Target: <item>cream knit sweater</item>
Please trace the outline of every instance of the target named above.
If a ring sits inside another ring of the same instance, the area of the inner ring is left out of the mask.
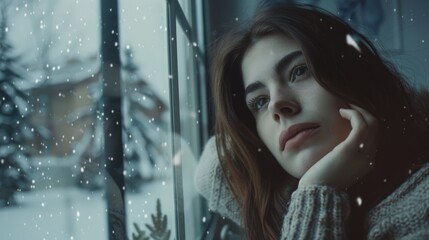
[[[367,222],[368,228],[367,239],[378,239],[422,240],[429,239],[429,163],[424,166],[411,176],[391,194],[370,210]],[[347,193],[328,186],[311,186],[296,190],[292,193],[287,214],[284,216],[281,239],[345,239],[344,228],[350,209]],[[195,173],[195,184],[198,192],[206,198],[210,209],[240,224],[240,209],[229,190],[218,161],[214,137],[206,145]]]

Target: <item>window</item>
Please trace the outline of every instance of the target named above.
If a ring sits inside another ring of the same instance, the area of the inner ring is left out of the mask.
[[[1,1],[1,56],[0,94],[2,120],[0,130],[2,137],[0,148],[0,201],[1,239],[120,239],[149,236],[152,228],[158,228],[172,239],[196,239],[201,236],[205,213],[200,198],[193,188],[193,170],[202,147],[201,142],[207,139],[207,121],[205,87],[204,50],[201,29],[201,7],[199,1],[122,0],[118,1],[78,0],[57,1],[53,0],[22,1]]]

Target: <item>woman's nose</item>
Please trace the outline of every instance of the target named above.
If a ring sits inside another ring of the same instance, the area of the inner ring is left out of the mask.
[[[279,122],[281,118],[286,118],[291,117],[300,112],[301,108],[299,104],[293,96],[284,91],[278,91],[277,93],[271,96],[270,102],[268,107],[273,117],[274,121]]]

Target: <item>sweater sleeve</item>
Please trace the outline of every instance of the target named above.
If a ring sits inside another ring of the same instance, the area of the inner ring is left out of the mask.
[[[344,239],[344,229],[345,221],[350,210],[349,205],[348,198],[346,194],[332,187],[324,186],[309,186],[304,188],[295,190],[291,197],[289,206],[283,221],[282,232],[282,239],[340,239]],[[240,208],[229,189],[221,168],[219,162],[217,155],[215,140],[213,136],[206,144],[197,166],[194,178],[195,186],[198,192],[207,200],[210,210],[215,211],[240,225]]]
[[[338,239],[345,239],[345,222],[350,210],[347,194],[332,187],[326,186],[318,186],[314,185],[298,189],[292,194],[289,206],[283,221],[282,232],[282,239],[329,239],[333,240]]]
[[[429,239],[429,163],[427,163],[407,179],[392,193],[371,210],[368,215],[368,239],[389,239],[412,240]]]
[[[240,209],[229,188],[226,180],[224,176],[220,165],[216,148],[216,144],[215,137],[212,137],[206,144],[201,156],[195,172],[194,179],[196,189],[208,202],[210,210],[218,212],[219,214],[232,220],[236,223],[240,225]]]

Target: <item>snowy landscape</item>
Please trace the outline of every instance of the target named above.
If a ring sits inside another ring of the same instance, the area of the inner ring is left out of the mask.
[[[11,92],[5,87],[0,88],[4,97],[0,99],[2,114],[9,114],[16,107],[17,126],[11,124],[10,136],[4,135],[0,146],[1,168],[0,173],[6,184],[11,180],[19,185],[1,185],[3,192],[11,195],[0,201],[3,205],[0,211],[0,239],[108,239],[108,210],[105,189],[107,183],[103,155],[103,131],[101,66],[103,60],[100,52],[101,38],[101,16],[99,0],[71,1],[42,0],[38,1],[7,1],[1,3],[1,54],[9,57],[11,62],[0,62],[0,66],[9,67],[14,75],[6,76],[0,75],[4,84],[11,84],[17,92]],[[146,224],[153,225],[152,215],[157,213],[157,199],[161,202],[162,214],[166,215],[172,240],[176,237],[175,178],[172,170],[179,165],[183,170],[183,185],[179,194],[183,202],[187,236],[196,236],[201,220],[199,214],[199,199],[193,187],[192,177],[196,162],[194,140],[180,138],[182,150],[173,155],[170,122],[166,2],[157,0],[119,0],[119,44],[122,61],[123,92],[122,105],[123,122],[125,197],[127,238],[132,239],[133,234],[138,232],[134,224],[150,235]],[[187,105],[193,105],[185,93],[182,115],[185,122],[195,121],[197,113]],[[13,134],[26,136],[15,146],[10,144]],[[19,148],[29,151],[17,157],[11,154]],[[26,98],[22,100],[15,96],[20,90]],[[4,101],[9,95],[11,103]],[[185,131],[194,132],[185,126]]]
[[[82,190],[77,188],[70,187],[50,190],[42,190],[29,193],[20,193],[17,198],[19,205],[0,210],[0,220],[2,223],[0,235],[0,239],[5,240],[30,239],[56,239],[60,240],[65,239],[85,239],[89,240],[96,239],[108,239],[107,218],[106,202],[102,191],[91,192]],[[131,239],[131,233],[136,231],[132,223],[136,223],[144,229],[144,224],[151,224],[151,214],[155,214],[155,208],[156,199],[160,198],[163,213],[167,215],[169,229],[174,232],[174,206],[172,186],[171,178],[169,179],[156,181],[143,187],[144,190],[139,194],[126,194],[127,222],[127,227],[128,235]]]

